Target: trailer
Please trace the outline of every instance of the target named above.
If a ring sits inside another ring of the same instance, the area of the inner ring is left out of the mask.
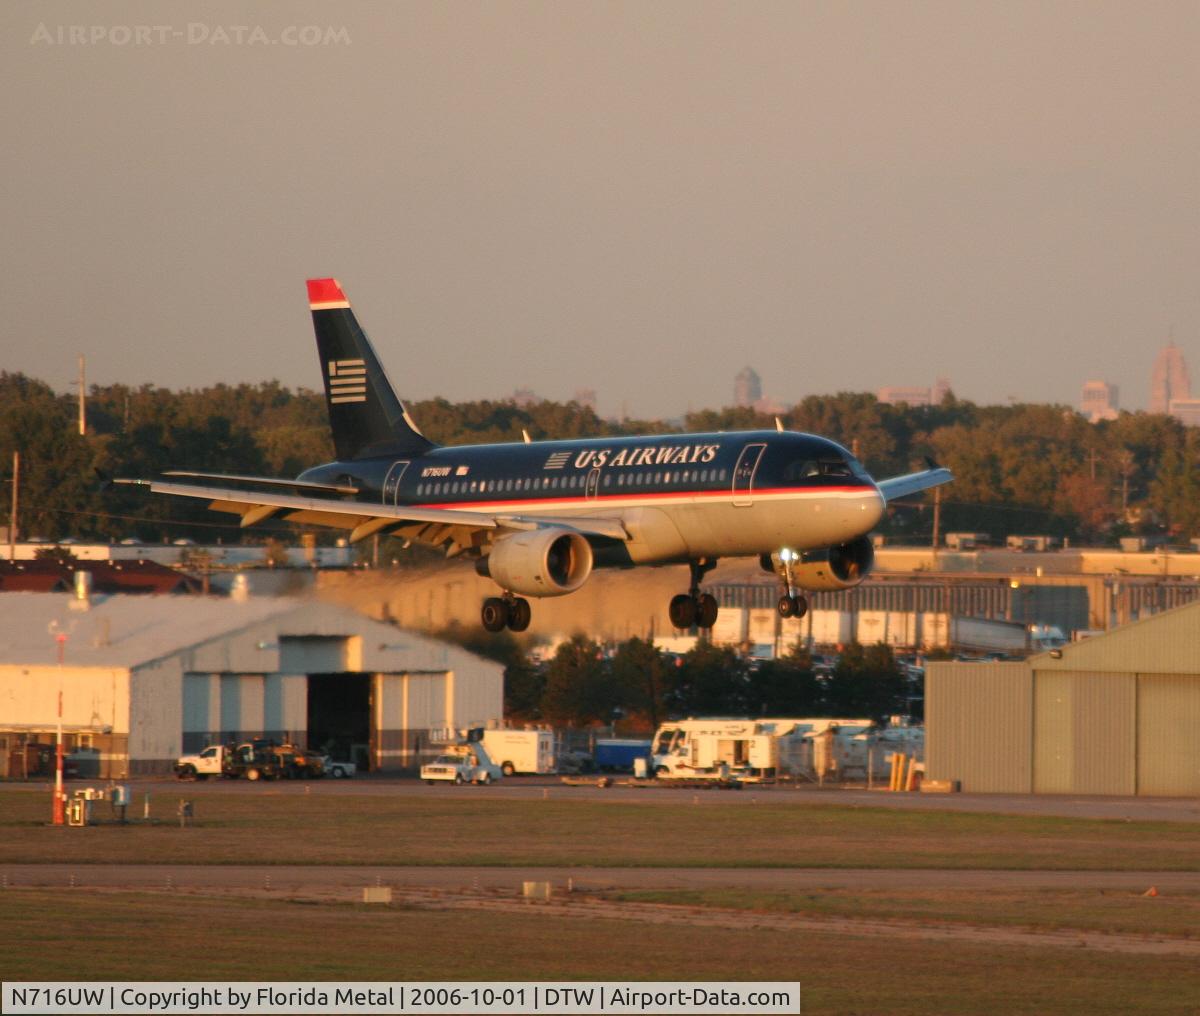
[[[505,776],[511,776],[515,773],[546,774],[556,772],[554,733],[547,729],[524,729],[490,728],[484,730],[480,739],[489,757],[497,763]]]
[[[669,779],[761,779],[774,777],[778,759],[773,734],[758,728],[761,721],[741,719],[717,718],[704,720],[691,719],[665,723],[658,728],[652,743],[651,768],[657,777]]]
[[[649,739],[604,738],[595,740],[592,755],[595,768],[602,772],[633,772],[637,758],[650,758],[652,743]]]
[[[1032,651],[1037,652],[1058,648],[1065,644],[1066,640],[1061,630],[1054,626],[1032,625],[989,618],[949,617],[949,647],[988,652],[1021,653]]]

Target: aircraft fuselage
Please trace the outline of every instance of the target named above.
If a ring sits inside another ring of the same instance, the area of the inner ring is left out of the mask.
[[[753,431],[606,438],[442,447],[409,459],[390,457],[328,463],[303,472],[301,481],[357,486],[356,500],[373,504],[469,511],[500,515],[606,518],[619,519],[631,537],[625,541],[593,540],[597,565],[665,564],[709,557],[761,555],[786,547],[799,551],[842,543],[867,533],[882,518],[885,500],[873,480],[843,447],[824,438],[795,432]]]

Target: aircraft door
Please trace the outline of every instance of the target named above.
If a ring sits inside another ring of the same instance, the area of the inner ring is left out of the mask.
[[[747,444],[741,452],[733,473],[733,483],[732,490],[734,506],[750,506],[752,502],[753,479],[766,446],[762,443]]]
[[[397,504],[401,479],[411,460],[396,461],[390,469],[384,483],[382,495],[382,504],[392,506]]]
[[[590,500],[597,497],[600,482],[601,468],[595,467],[589,473],[586,482],[585,497]]]

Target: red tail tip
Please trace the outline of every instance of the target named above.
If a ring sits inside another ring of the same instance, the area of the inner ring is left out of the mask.
[[[307,279],[308,296],[310,305],[314,309],[340,306],[345,307],[350,305],[338,281],[333,278]]]

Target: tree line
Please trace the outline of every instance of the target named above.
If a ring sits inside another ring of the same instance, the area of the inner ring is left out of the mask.
[[[956,482],[942,493],[942,530],[986,532],[998,539],[1013,533],[1047,534],[1092,543],[1111,543],[1128,534],[1161,534],[1181,542],[1200,534],[1200,432],[1164,415],[1124,412],[1116,419],[1092,424],[1068,407],[1044,405],[980,406],[948,396],[939,406],[887,406],[866,392],[806,397],[780,418],[786,428],[826,435],[848,447],[877,478],[912,471],[931,459],[954,470]],[[21,533],[50,538],[116,539],[134,535],[148,542],[184,537],[206,542],[259,538],[197,506],[144,497],[134,489],[103,486],[106,476],[152,477],[169,468],[287,477],[333,457],[322,393],[268,382],[176,391],[154,386],[91,386],[87,401],[88,433],[77,434],[75,398],[21,373],[0,375],[0,478],[11,481],[13,451],[20,451]],[[643,420],[606,421],[577,403],[489,401],[458,403],[434,399],[410,403],[409,409],[429,438],[440,443],[521,441],[523,431],[538,439],[775,427],[775,418],[741,408],[695,411],[679,421]],[[927,504],[893,507],[880,530],[898,539],[928,540],[933,525]]]
[[[526,643],[508,633],[493,636],[473,627],[452,626],[438,635],[505,666],[504,703],[506,720],[582,728],[614,724],[624,731],[650,731],[666,720],[689,716],[764,717],[792,716],[867,717],[881,722],[891,715],[922,715],[922,687],[911,680],[886,645],[847,645],[832,668],[817,666],[812,655],[798,648],[778,659],[762,661],[748,659],[731,648],[700,642],[685,655],[665,653],[651,642],[637,638],[607,647],[580,633],[560,644],[549,658],[537,662],[526,652]]]

